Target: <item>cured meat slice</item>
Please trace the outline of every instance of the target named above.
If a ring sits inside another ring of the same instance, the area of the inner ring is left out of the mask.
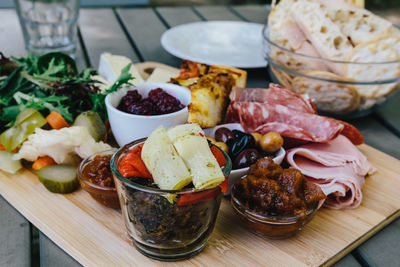
[[[277,104],[282,105],[294,110],[306,113],[316,114],[316,109],[308,95],[304,95],[296,94],[285,88],[281,86],[276,84],[270,83],[268,96],[267,103],[271,105]]]
[[[251,89],[236,87],[232,90],[230,97],[232,102],[227,110],[225,121],[227,123],[241,123],[246,132],[252,132],[256,131],[263,134],[269,131],[274,131],[279,132],[285,138],[285,149],[298,145],[303,144],[308,141],[325,143],[334,138],[340,133],[349,138],[353,144],[358,145],[364,142],[362,135],[355,127],[345,122],[317,115],[315,108],[308,96],[296,94],[278,85],[271,83],[269,90],[261,89]],[[286,140],[291,140],[288,144]]]
[[[317,142],[327,142],[337,136],[343,128],[343,125],[333,119],[321,116],[315,114],[305,113],[294,110],[282,105],[272,105],[263,103],[251,102],[233,102],[231,106],[233,114],[238,114],[239,121],[247,133],[248,132],[257,132],[261,134],[264,134],[271,131],[275,131],[286,137],[308,141]]]
[[[262,88],[245,88],[234,86],[231,91],[230,95],[230,99],[231,101],[250,102],[266,102],[268,97],[268,89]]]
[[[358,129],[352,125],[346,122],[342,121],[339,122],[344,125],[344,129],[342,130],[341,134],[345,136],[355,145],[359,145],[364,143],[364,139],[362,135]]]
[[[349,139],[340,134],[336,139],[324,144],[314,143],[291,149],[287,153],[286,159],[291,166],[300,170],[311,181],[319,185],[324,192],[328,197],[325,202],[325,206],[336,209],[349,209],[358,207],[362,199],[362,193],[361,188],[364,183],[364,179],[366,175],[371,174],[376,170],[368,161],[366,157],[353,145]]]

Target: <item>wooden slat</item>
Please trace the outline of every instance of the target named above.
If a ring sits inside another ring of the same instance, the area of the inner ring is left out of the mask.
[[[398,137],[392,133],[380,123],[371,117],[366,117],[353,121],[349,121],[353,124],[360,130],[364,137],[366,143],[396,158],[400,159],[400,142]]]
[[[186,7],[161,7],[156,9],[168,25],[170,27],[172,27],[183,24],[188,23],[201,21],[201,18],[194,13],[192,8]]]
[[[400,92],[398,92],[396,96],[394,98],[389,100],[390,102],[381,107],[377,113],[380,119],[382,120],[388,125],[397,131],[398,134],[400,134],[400,108],[399,110],[400,104]]]
[[[6,57],[11,55],[16,56],[22,56],[26,55],[25,47],[22,32],[18,18],[17,14],[16,14],[15,10],[11,9],[0,10],[0,50]]]
[[[335,267],[361,267],[361,266],[355,258],[350,254],[349,254],[342,259],[333,265]]]
[[[10,266],[14,267],[25,266],[31,266],[31,262],[30,230],[29,222],[0,195],[0,266]]]
[[[78,267],[82,265],[79,263],[66,253],[53,242],[44,234],[40,232],[39,236],[40,250],[40,266],[47,266],[68,267]]]
[[[154,61],[159,62],[173,66],[179,67],[181,60],[171,55],[161,47],[160,39],[162,34],[167,28],[160,20],[152,9],[148,8],[144,8],[142,9],[117,9],[117,12],[121,18],[122,21],[144,60],[145,61]]]
[[[246,5],[244,6],[233,6],[232,9],[237,12],[240,16],[246,19],[247,21],[256,23],[265,24],[267,21],[268,15],[270,10],[269,7],[265,6],[255,5]]]
[[[389,225],[363,245],[358,248],[358,251],[363,258],[372,266],[399,266],[399,248],[400,226],[400,218]]]
[[[203,17],[207,20],[226,20],[239,21],[241,20],[237,15],[233,14],[231,10],[227,7],[225,6],[200,6],[195,8],[201,15]]]
[[[118,55],[123,55],[129,58],[134,62],[139,62],[139,59],[122,29],[114,13],[111,9],[80,9],[79,25],[85,47],[86,47],[91,66],[97,69],[99,60],[101,53],[107,52]]]

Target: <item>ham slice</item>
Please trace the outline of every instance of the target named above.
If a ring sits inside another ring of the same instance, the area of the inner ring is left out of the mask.
[[[361,189],[366,175],[371,174],[376,170],[368,161],[364,155],[353,145],[349,139],[342,135],[340,135],[326,144],[317,143],[307,144],[287,151],[286,161],[293,167],[298,169],[311,181],[319,185],[323,191],[328,197],[324,205],[330,208],[339,209],[350,209],[358,207],[362,200],[362,193]]]

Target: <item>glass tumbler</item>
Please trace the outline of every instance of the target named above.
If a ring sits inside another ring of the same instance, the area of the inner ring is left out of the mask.
[[[21,25],[25,41],[25,45],[27,50],[33,53],[41,55],[50,52],[62,52],[74,57],[75,56],[77,35],[77,22],[79,11],[80,0],[14,0],[15,5]]]

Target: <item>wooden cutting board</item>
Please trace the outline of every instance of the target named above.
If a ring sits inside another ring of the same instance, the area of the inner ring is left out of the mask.
[[[311,222],[297,236],[284,240],[272,240],[255,235],[244,228],[230,205],[229,198],[223,199],[215,229],[205,249],[198,255],[183,263],[190,265],[227,266],[231,265],[240,266],[262,265],[277,266],[283,265],[298,266],[310,266],[328,265],[335,262],[400,215],[400,161],[366,145],[361,145],[360,149],[378,170],[375,174],[368,178],[363,189],[364,198],[360,207],[353,210],[334,210],[322,208]],[[82,264],[86,266],[158,266],[160,262],[145,257],[134,248],[129,238],[120,212],[104,207],[92,199],[90,195],[81,189],[71,194],[63,195],[51,193],[45,189],[34,174],[27,170],[22,170],[13,175],[0,171],[0,192],[3,197],[30,221],[59,246]],[[182,262],[162,264],[174,266],[182,265]]]
[[[361,145],[360,149],[379,171],[367,179],[363,189],[364,198],[361,206],[354,210],[332,210],[324,208],[320,209],[314,218],[298,235],[286,240],[272,240],[258,236],[248,231],[241,223],[231,207],[229,198],[223,199],[215,228],[207,245],[201,253],[193,258],[184,262],[168,263],[164,262],[163,265],[179,266],[183,265],[234,266],[265,265],[272,266],[310,266],[329,265],[334,263],[392,221],[400,216],[400,161],[367,145]],[[152,260],[139,253],[134,247],[128,236],[120,211],[113,210],[100,205],[86,192],[81,189],[73,193],[65,195],[54,194],[46,190],[34,174],[27,170],[22,170],[13,175],[0,171],[0,194],[24,216],[59,246],[84,266],[153,266],[160,265],[159,261]],[[143,78],[147,79],[155,67],[174,69],[171,67],[157,62],[144,62],[135,65]]]

